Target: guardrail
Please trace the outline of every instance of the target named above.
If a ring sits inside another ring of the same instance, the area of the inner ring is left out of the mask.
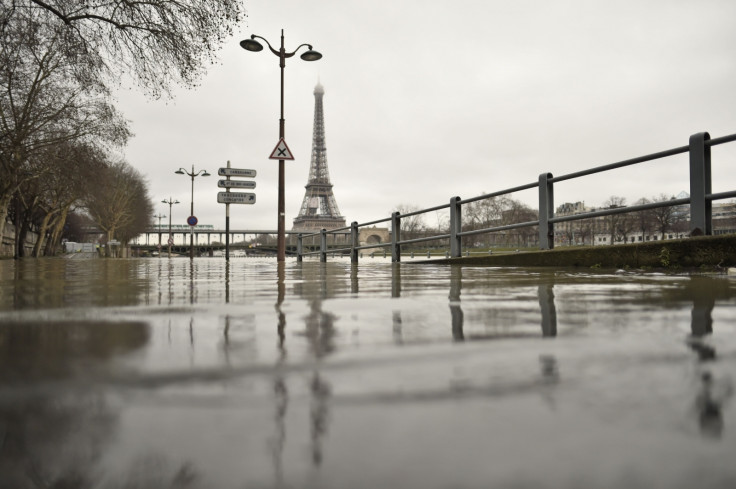
[[[320,261],[325,262],[329,253],[349,253],[352,262],[357,263],[360,249],[391,248],[392,262],[400,262],[402,245],[449,239],[450,257],[460,257],[462,252],[461,245],[463,237],[529,227],[538,226],[540,249],[552,249],[554,245],[554,225],[558,223],[671,206],[690,204],[690,235],[712,235],[712,201],[736,197],[736,191],[712,193],[711,166],[711,147],[736,141],[736,134],[711,139],[707,131],[690,136],[688,145],[555,177],[550,173],[542,173],[535,182],[467,199],[452,197],[449,203],[402,214],[395,212],[388,218],[362,223],[352,222],[351,226],[311,233],[299,233],[297,244],[297,260],[301,262],[304,256],[319,255]],[[689,175],[690,197],[637,205],[613,208],[578,214],[554,217],[554,187],[555,183],[689,152]],[[534,188],[539,188],[539,220],[466,231],[462,231],[462,205]],[[400,219],[444,209],[450,209],[449,233],[405,240],[401,240]],[[387,222],[391,224],[391,242],[362,245],[358,242],[359,228]],[[342,248],[327,248],[327,235],[350,235],[350,246]],[[320,251],[304,252],[303,238],[320,236]]]

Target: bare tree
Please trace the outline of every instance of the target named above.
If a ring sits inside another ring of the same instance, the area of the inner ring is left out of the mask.
[[[400,227],[402,239],[412,239],[417,237],[423,230],[424,232],[426,226],[424,222],[423,215],[419,214],[406,217],[403,217],[404,214],[408,214],[420,210],[419,207],[406,204],[400,204],[396,206],[395,211],[401,213]]]
[[[37,166],[46,169],[43,173],[43,177],[38,179],[36,187],[39,193],[36,200],[41,213],[38,232],[39,236],[34,247],[33,254],[36,258],[43,254],[52,253],[59,243],[66,218],[73,205],[80,202],[88,190],[88,183],[99,170],[104,171],[104,156],[97,150],[89,146],[64,143],[51,148],[39,157],[40,161]]]
[[[130,135],[125,122],[109,101],[111,89],[127,76],[135,80],[146,94],[156,97],[170,93],[175,84],[194,87],[208,65],[215,60],[215,54],[245,16],[242,0],[172,0],[90,2],[75,0],[13,0],[0,3],[0,233],[3,234],[10,204],[21,185],[33,178],[40,178],[38,168],[34,168],[34,155],[51,146],[70,141],[99,145],[124,144]]]
[[[590,219],[585,219],[581,220],[575,221],[575,225],[574,223],[577,238],[579,238],[580,242],[584,245],[588,243],[592,245],[593,233],[593,227],[592,223]]]
[[[123,144],[130,135],[127,124],[108,101],[104,86],[91,80],[85,85],[74,82],[71,76],[75,68],[57,49],[63,40],[62,32],[43,31],[32,19],[27,22],[16,22],[2,26],[0,54],[0,234],[3,233],[9,204],[15,193],[27,180],[42,177],[43,171],[37,164],[39,155],[53,146],[72,141],[100,144]]]
[[[623,214],[613,214],[605,217],[610,237],[610,244],[613,245],[620,230],[624,219]],[[609,209],[624,207],[627,200],[623,197],[617,196],[610,196],[603,204],[604,208]]]
[[[497,225],[501,220],[503,215],[503,211],[509,207],[509,198],[500,196],[490,198],[476,201],[470,203],[463,207],[463,219],[469,229],[477,229]]]
[[[642,241],[650,232],[652,223],[651,214],[649,210],[644,210],[633,213],[634,229],[642,234]],[[635,205],[642,205],[651,203],[650,199],[644,198],[639,198],[635,203]]]
[[[106,241],[117,239],[124,243],[143,232],[152,223],[153,205],[148,194],[147,186],[140,173],[122,160],[113,163],[109,163],[103,172],[101,170],[86,192],[85,207],[89,214],[106,236]]]
[[[677,222],[678,218],[676,207],[672,206],[653,208],[649,212],[650,215],[655,228],[660,234],[663,240],[667,231],[671,230],[673,225]],[[657,196],[651,198],[653,202],[663,202],[675,199],[675,196],[669,196],[666,194],[662,193]]]
[[[209,66],[215,61],[215,54],[233,33],[233,28],[242,23],[246,15],[242,0],[157,0],[143,1],[113,0],[102,2],[71,0],[15,0],[11,2],[3,2],[0,13],[0,27],[3,31],[23,22],[33,22],[44,36],[49,32],[62,34],[58,52],[76,67],[73,73],[76,80],[86,83],[90,80],[104,81],[115,84],[124,76],[131,76],[143,91],[155,97],[169,93],[173,86],[179,84],[193,88]]]
[[[502,213],[502,224],[504,225],[524,223],[538,220],[538,211],[532,209],[528,206],[511,198],[509,198],[504,201],[505,207]],[[517,246],[530,246],[530,239],[534,236],[538,236],[538,226],[526,227],[516,229],[506,234],[507,237],[515,237]]]

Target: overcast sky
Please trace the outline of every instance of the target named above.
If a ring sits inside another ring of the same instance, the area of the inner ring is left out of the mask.
[[[136,135],[124,152],[126,159],[146,176],[158,213],[169,214],[168,206],[159,202],[171,196],[183,203],[173,207],[173,223],[184,224],[190,209],[191,179],[174,173],[179,167],[209,170],[214,176],[195,179],[194,212],[201,223],[224,228],[225,206],[216,202],[218,168],[226,165],[257,170],[256,205],[231,205],[231,229],[276,229],[278,162],[267,158],[278,141],[279,95],[279,58],[266,50],[256,54],[242,49],[238,42],[254,33],[263,36],[278,48],[282,27],[288,52],[305,42],[325,56],[318,62],[304,62],[296,56],[287,60],[285,72],[286,141],[296,159],[286,162],[286,227],[290,230],[304,196],[310,161],[314,106],[313,90],[318,81],[325,87],[324,108],[328,164],[338,206],[347,221],[367,222],[386,217],[400,204],[423,207],[445,204],[455,195],[466,198],[536,181],[542,171],[559,175],[688,144],[689,135],[707,130],[713,138],[736,132],[736,3],[732,0],[453,0],[249,0],[247,22],[220,54],[220,64],[212,67],[197,89],[177,91],[174,100],[150,101],[132,89],[121,91],[118,100]],[[600,206],[610,195],[624,196],[631,205],[637,198],[688,191],[687,155],[559,184],[555,187],[555,203],[583,201],[587,206]],[[736,190],[736,144],[713,148],[713,191]],[[512,196],[537,208],[536,189]]]

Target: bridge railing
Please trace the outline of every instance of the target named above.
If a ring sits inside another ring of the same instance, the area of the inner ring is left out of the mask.
[[[550,173],[539,174],[538,181],[467,199],[452,197],[449,203],[406,213],[394,212],[390,217],[360,224],[355,221],[348,227],[309,233],[299,233],[297,244],[297,260],[301,261],[304,256],[319,254],[321,262],[326,261],[328,252],[327,235],[346,234],[345,230],[350,230],[350,246],[343,248],[329,248],[330,253],[350,253],[352,263],[358,261],[359,250],[391,247],[392,262],[400,262],[402,245],[449,239],[450,257],[460,257],[462,252],[461,245],[463,237],[537,226],[540,249],[552,249],[554,245],[554,225],[558,223],[666,207],[671,207],[689,204],[690,214],[690,234],[695,235],[712,235],[712,201],[736,197],[736,191],[712,193],[711,162],[711,147],[736,141],[736,134],[711,139],[707,131],[690,136],[688,145],[675,148],[555,177]],[[554,217],[554,184],[560,182],[677,155],[689,152],[689,197],[645,204],[612,208],[589,212]],[[538,188],[539,211],[537,220],[464,231],[462,229],[462,205],[534,188]],[[449,233],[440,234],[405,240],[401,240],[401,219],[449,208],[450,216]],[[358,242],[359,228],[387,222],[391,224],[391,242],[362,245]],[[320,235],[320,251],[304,252],[303,239]]]

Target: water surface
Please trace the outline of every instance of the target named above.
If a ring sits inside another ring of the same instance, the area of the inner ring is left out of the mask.
[[[558,270],[421,265],[365,259],[357,267],[344,260],[278,264],[272,259],[158,259],[127,260],[0,260],[0,488],[63,487],[143,488],[154,487],[476,488],[498,487],[735,487],[736,415],[733,398],[736,363],[736,279],[715,273],[673,274],[577,269]]]

